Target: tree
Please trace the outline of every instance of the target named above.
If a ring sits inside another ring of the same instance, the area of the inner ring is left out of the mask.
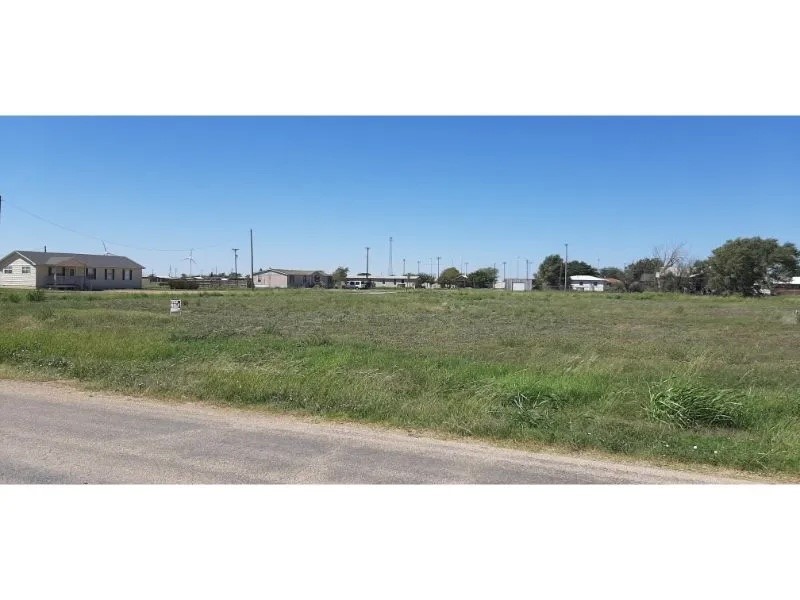
[[[759,237],[731,239],[721,246],[713,250],[708,262],[709,274],[709,284],[714,290],[747,295],[756,294],[761,287],[770,287],[774,282],[786,280],[800,272],[800,253],[795,245],[791,243],[779,244],[775,238],[763,239]]]
[[[458,280],[461,275],[460,271],[454,267],[449,267],[442,271],[437,281],[441,287],[452,287],[457,286]]]
[[[624,271],[617,267],[605,267],[600,270],[600,277],[608,279],[615,279],[624,282],[625,276]]]
[[[642,258],[626,266],[624,273],[624,283],[627,291],[642,291],[649,288],[652,289],[656,286],[656,274],[661,269],[662,265],[661,260],[654,258]]]
[[[420,288],[427,284],[432,285],[437,282],[433,275],[425,273],[418,273],[416,282],[415,287]]]
[[[474,288],[492,288],[496,282],[498,277],[498,271],[496,268],[488,267],[479,269],[467,275],[468,285]]]
[[[665,291],[665,284],[680,285],[682,278],[686,275],[685,271],[689,271],[684,250],[684,243],[676,245],[664,245],[653,248],[653,259],[661,264],[654,273],[659,291]]]
[[[349,269],[348,267],[339,266],[332,274],[332,281],[335,286],[342,286],[346,280],[348,275]]]
[[[598,271],[586,262],[573,260],[568,263],[567,268],[567,275],[568,277],[580,275],[585,275],[598,276]]]
[[[537,273],[537,281],[541,283],[543,289],[550,288],[559,288],[563,286],[564,279],[563,260],[557,253],[546,257],[539,266]]]

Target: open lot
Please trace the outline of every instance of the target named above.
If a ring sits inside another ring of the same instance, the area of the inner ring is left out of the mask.
[[[322,290],[261,290],[253,292],[45,293],[43,301],[29,301],[25,292],[0,292],[0,375],[11,378],[76,379],[88,387],[165,398],[184,398],[310,414],[483,439],[532,450],[547,446],[588,453],[623,454],[660,464],[695,463],[800,477],[800,330],[798,297],[750,299],[647,294],[509,293],[494,291],[406,291],[384,294]],[[169,298],[183,298],[183,314],[170,317]]]

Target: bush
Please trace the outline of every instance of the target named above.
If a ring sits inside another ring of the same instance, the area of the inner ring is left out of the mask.
[[[41,302],[45,300],[45,294],[43,290],[39,289],[35,289],[27,292],[27,300],[31,302]]]
[[[747,395],[735,390],[711,388],[675,377],[671,377],[649,386],[649,403],[647,410],[650,417],[657,421],[684,429],[706,426],[715,427],[744,428],[747,424],[743,401]]]
[[[20,296],[17,294],[12,292],[7,295],[7,298],[9,302],[14,303],[19,303],[20,301]]]
[[[169,285],[170,289],[193,290],[199,289],[199,281],[181,280],[170,280]]]

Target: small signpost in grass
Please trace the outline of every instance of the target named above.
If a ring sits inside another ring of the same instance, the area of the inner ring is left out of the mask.
[[[173,299],[169,302],[171,303],[170,308],[170,314],[181,314],[182,305],[182,301],[179,299]]]

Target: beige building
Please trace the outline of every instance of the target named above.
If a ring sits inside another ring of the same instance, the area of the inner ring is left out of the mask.
[[[306,288],[319,286],[324,287],[332,287],[332,275],[326,273],[320,270],[315,271],[280,269],[271,268],[253,274],[253,284],[255,288]]]
[[[123,256],[26,251],[14,251],[0,260],[0,287],[64,289],[85,290],[125,289],[140,289],[142,285],[142,274],[143,266]]]

